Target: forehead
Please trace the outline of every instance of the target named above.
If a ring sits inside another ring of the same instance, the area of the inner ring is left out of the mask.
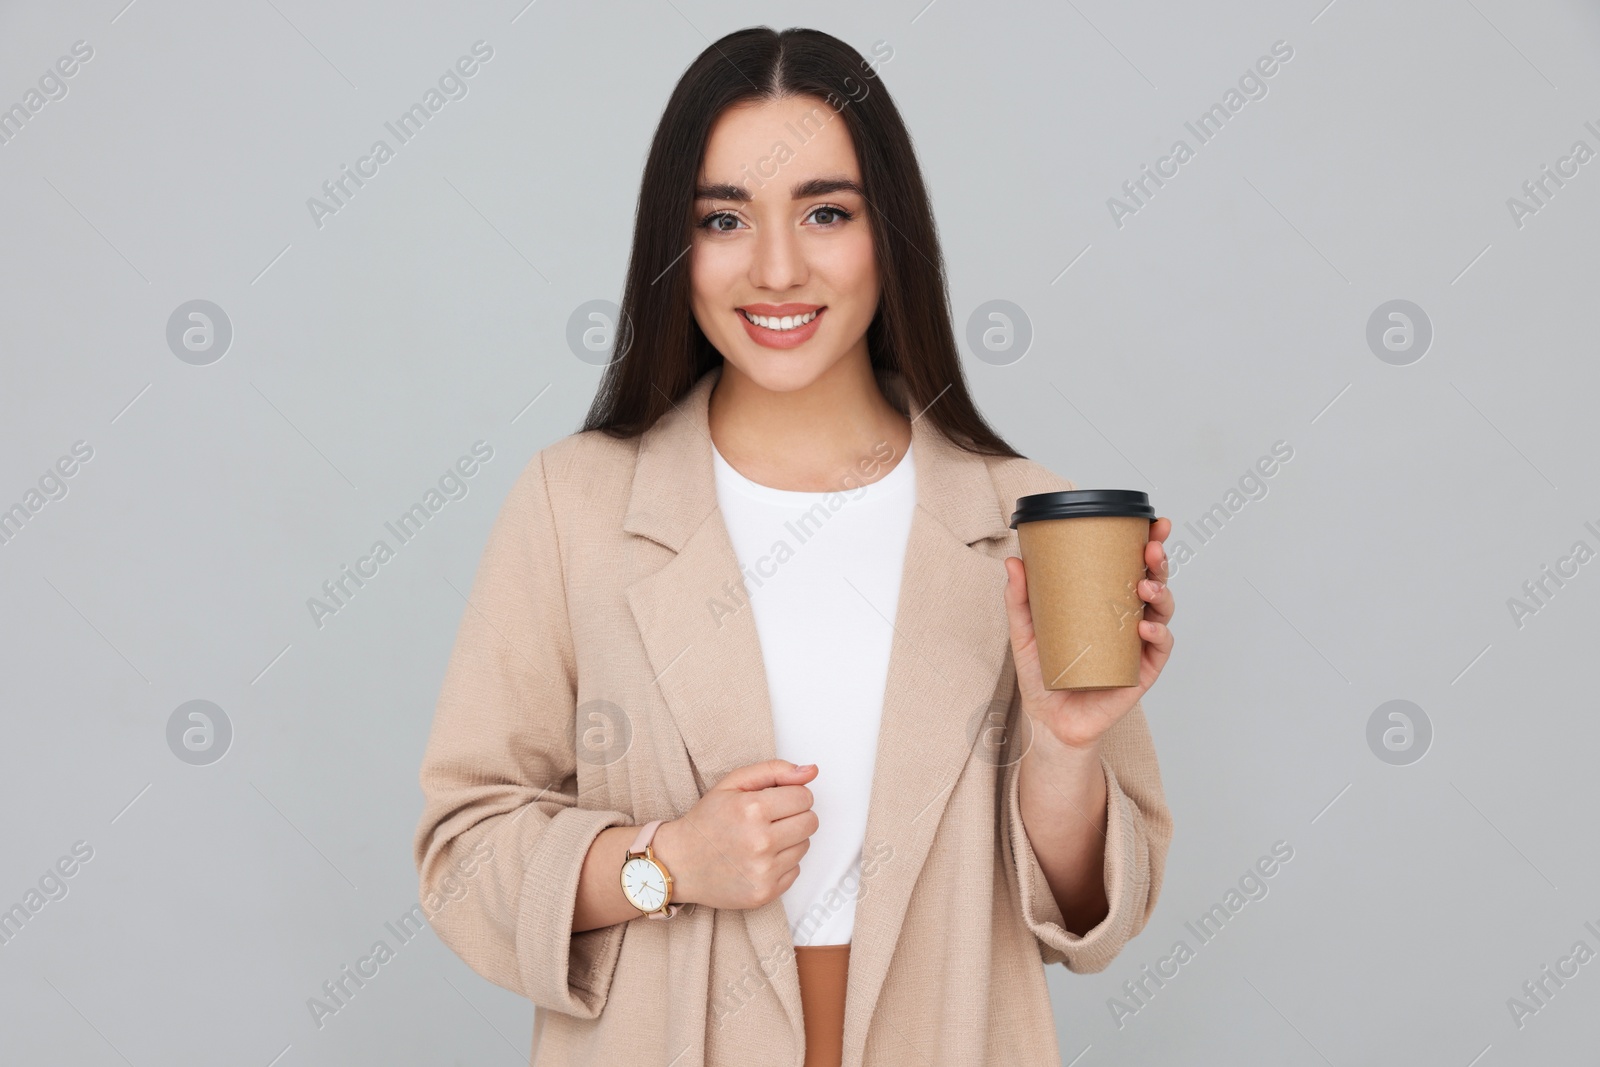
[[[842,116],[820,97],[800,96],[746,103],[725,109],[712,127],[700,173],[701,182],[725,182],[749,186],[754,196],[775,195],[780,185],[769,180],[780,170],[790,180],[780,184],[786,189],[795,181],[822,174],[840,175],[859,180],[860,176],[853,144]]]

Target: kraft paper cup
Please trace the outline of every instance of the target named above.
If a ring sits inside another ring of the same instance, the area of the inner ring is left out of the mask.
[[[1136,586],[1146,575],[1144,554],[1155,513],[1143,491],[1101,489],[1060,491],[1020,497],[1009,526],[1017,530],[1043,678],[1049,690],[1093,690],[1138,685],[1142,643],[1137,627],[1145,606]]]

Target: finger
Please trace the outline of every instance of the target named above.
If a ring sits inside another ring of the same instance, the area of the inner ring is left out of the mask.
[[[780,894],[786,891],[798,877],[800,869],[797,863],[795,866],[791,867],[782,875],[780,875],[775,885]]]
[[[1005,591],[1005,600],[1013,652],[1023,649],[1034,636],[1024,563],[1019,557],[1006,557],[1005,564],[1007,571],[1007,583]]]
[[[1150,577],[1164,582],[1168,579],[1167,564],[1167,555],[1163,544],[1158,540],[1151,540],[1145,547],[1145,561]]]
[[[732,790],[757,790],[769,788],[780,783],[789,784],[797,779],[802,780],[817,773],[815,768],[800,769],[789,761],[780,759],[770,759],[734,769],[722,778],[714,788]]]
[[[788,846],[808,840],[816,830],[820,828],[820,821],[814,813],[805,811],[775,821],[770,825],[771,839],[779,847]]]
[[[1169,622],[1175,609],[1175,603],[1170,590],[1170,586],[1166,583],[1146,578],[1138,583],[1139,594],[1146,603],[1145,619],[1163,623]]]
[[[1025,703],[1040,699],[1050,699],[1052,691],[1047,690],[1041,671],[1023,561],[1017,557],[1006,557],[1007,576],[1006,601],[1013,661],[1016,672],[1016,682]]]
[[[1163,542],[1170,533],[1172,528],[1171,519],[1164,517],[1160,517],[1151,522],[1149,536],[1151,541]]]
[[[1140,636],[1145,641],[1144,656],[1157,670],[1164,666],[1170,656],[1174,643],[1172,631],[1164,624],[1146,619],[1139,623]]]
[[[811,842],[807,839],[783,849],[776,853],[773,858],[774,865],[785,871],[795,869],[806,852]]]
[[[764,810],[769,821],[776,821],[812,809],[814,802],[814,793],[804,785],[785,785],[772,787],[761,791],[760,800],[765,805]]]

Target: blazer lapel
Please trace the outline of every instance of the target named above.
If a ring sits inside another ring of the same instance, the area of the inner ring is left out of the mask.
[[[871,876],[864,878],[856,901],[846,996],[843,1048],[862,1048],[909,903],[954,786],[976,742],[979,730],[994,727],[995,696],[1011,654],[1004,598],[1006,575],[1003,560],[970,546],[1011,534],[984,457],[957,448],[922,413],[912,410],[917,506],[910,529],[895,624],[863,850],[865,858],[881,857]],[[960,921],[960,901],[947,901],[950,922]]]
[[[994,699],[1009,655],[1004,562],[970,546],[1011,533],[983,458],[955,447],[919,412],[912,412],[917,504],[910,530],[894,627],[864,847],[868,867],[856,903],[845,1017],[845,1048],[861,1045],[889,965],[905,912],[950,795]],[[672,783],[666,809],[649,817],[672,817],[732,769],[777,756],[770,699],[757,631],[742,585],[739,563],[717,506],[707,415],[709,396],[721,368],[713,368],[641,438],[624,529],[655,542],[666,561],[652,570],[655,554],[641,550],[626,594],[660,689],[682,737],[697,780]],[[764,959],[793,942],[782,902],[743,912],[752,943]],[[798,981],[791,966],[771,978],[799,1042],[803,1027]]]

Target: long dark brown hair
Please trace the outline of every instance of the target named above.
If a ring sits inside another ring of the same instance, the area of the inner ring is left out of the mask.
[[[926,416],[958,447],[981,454],[1020,457],[981,417],[967,390],[951,325],[943,260],[927,192],[904,120],[872,67],[852,46],[824,32],[802,28],[751,27],[730,33],[703,50],[678,81],[655,132],[643,172],[617,342],[624,355],[607,365],[582,431],[599,430],[619,439],[635,436],[649,428],[723,358],[700,330],[691,310],[691,279],[683,257],[693,239],[693,204],[698,173],[713,125],[724,110],[741,103],[799,95],[818,96],[844,118],[858,158],[880,282],[880,303],[866,334],[870,359],[881,392],[905,414]],[[889,387],[897,371],[904,395]]]

